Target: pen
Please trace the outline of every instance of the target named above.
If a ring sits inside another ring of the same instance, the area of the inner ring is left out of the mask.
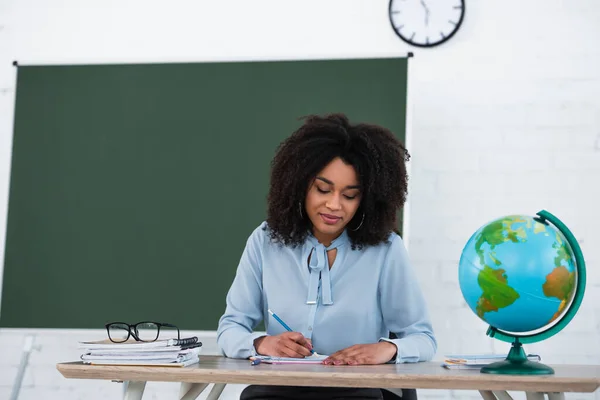
[[[261,360],[259,359],[254,359],[253,361],[252,359],[251,366],[254,366],[260,364]]]
[[[287,331],[292,332],[293,330],[281,319],[273,312],[272,313],[271,309],[268,309],[269,314],[281,324]],[[310,349],[311,353],[313,354],[315,353],[313,349]]]
[[[274,313],[269,309],[268,310],[269,314],[275,318],[286,330],[292,332],[292,329],[282,320]]]

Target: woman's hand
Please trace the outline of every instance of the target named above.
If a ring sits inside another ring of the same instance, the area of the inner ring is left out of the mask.
[[[312,345],[311,341],[298,332],[286,332],[273,336],[263,336],[254,340],[254,346],[258,354],[270,356],[300,358],[311,355]]]
[[[331,355],[323,361],[323,364],[330,365],[366,365],[383,364],[388,362],[393,358],[397,351],[396,345],[387,341],[383,341],[373,344],[365,344],[355,345],[339,351]]]

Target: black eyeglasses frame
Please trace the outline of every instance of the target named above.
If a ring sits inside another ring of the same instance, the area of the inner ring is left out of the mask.
[[[172,324],[168,323],[164,323],[152,321],[141,321],[135,324],[130,324],[123,322],[116,321],[105,324],[105,326],[109,340],[114,343],[122,343],[127,341],[131,337],[140,342],[153,342],[157,340],[160,335],[160,331],[161,327],[165,327],[174,328],[177,330],[177,339],[180,340],[180,331],[178,327]],[[138,325],[142,325],[143,324],[155,324],[157,327],[157,333],[156,337],[152,340],[143,340],[139,338],[139,333],[137,329]],[[123,340],[119,341],[113,340],[110,334],[110,327],[113,325],[119,325],[128,327],[128,333],[127,337]]]

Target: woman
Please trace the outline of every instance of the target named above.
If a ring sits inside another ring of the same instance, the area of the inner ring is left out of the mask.
[[[272,163],[267,220],[254,230],[248,240],[226,300],[228,306],[218,325],[218,345],[227,357],[247,358],[257,354],[290,357],[309,357],[312,350],[329,356],[322,362],[331,365],[349,365],[415,362],[431,360],[437,347],[423,296],[418,285],[401,238],[396,232],[397,212],[404,204],[407,192],[407,176],[405,164],[410,156],[403,146],[386,128],[368,124],[352,125],[343,114],[307,117],[304,124],[280,145]],[[302,388],[294,387],[250,386],[242,394],[242,399],[257,398],[344,397],[381,398],[381,389]],[[290,333],[268,313],[270,308],[294,331]],[[264,319],[267,336],[252,331]]]

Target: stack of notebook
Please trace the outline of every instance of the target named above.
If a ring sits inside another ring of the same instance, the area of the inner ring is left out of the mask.
[[[83,350],[81,357],[84,363],[95,365],[128,365],[151,366],[166,366],[181,367],[191,365],[199,362],[199,355],[202,344],[196,336],[191,338],[181,339],[159,340],[152,342],[140,342],[131,340],[121,343],[114,343],[109,340],[86,342],[79,342],[79,348]]]

